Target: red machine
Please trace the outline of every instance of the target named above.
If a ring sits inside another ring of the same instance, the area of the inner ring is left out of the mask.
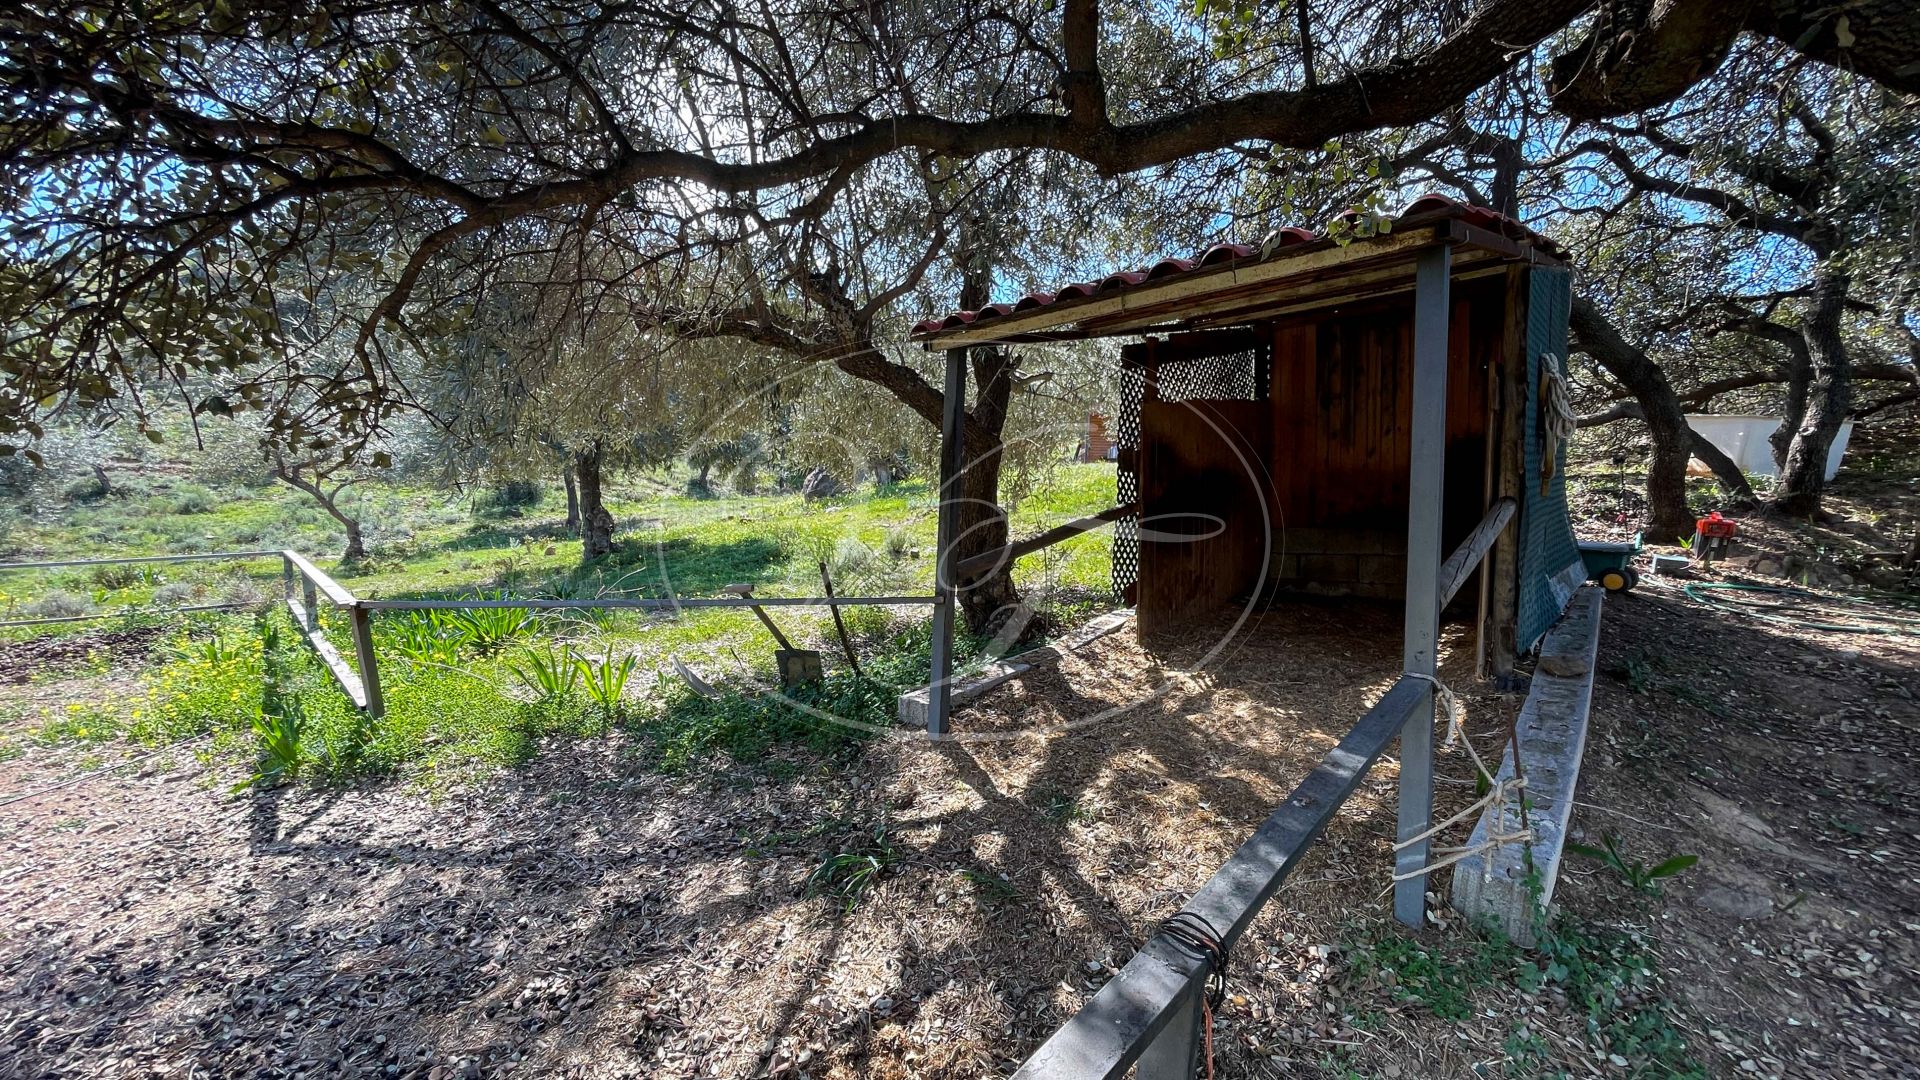
[[[1711,563],[1727,554],[1738,527],[1736,522],[1721,515],[1717,510],[1696,521],[1696,532],[1694,538],[1694,554],[1702,562]]]

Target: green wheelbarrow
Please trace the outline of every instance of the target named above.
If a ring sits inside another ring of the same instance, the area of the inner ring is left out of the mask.
[[[1631,541],[1619,542],[1576,542],[1589,579],[1600,584],[1609,592],[1618,593],[1630,590],[1637,584],[1638,575],[1631,565],[1631,559],[1642,551],[1642,535],[1637,533]]]

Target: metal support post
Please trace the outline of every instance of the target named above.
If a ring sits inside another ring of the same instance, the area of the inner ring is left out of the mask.
[[[1408,532],[1403,663],[1406,673],[1431,677],[1436,670],[1444,481],[1449,323],[1450,248],[1441,244],[1421,252],[1416,266]],[[1403,842],[1428,830],[1432,818],[1434,695],[1429,685],[1423,700],[1401,730],[1397,838]],[[1424,925],[1426,880],[1423,874],[1394,883],[1395,918],[1410,926]],[[1396,852],[1396,877],[1426,869],[1431,845],[1424,840]]]
[[[1192,982],[1180,1001],[1171,1008],[1168,1023],[1147,1046],[1137,1064],[1135,1075],[1138,1080],[1191,1080],[1199,1074],[1201,1052],[1203,1012],[1200,1004],[1207,988],[1204,978]]]
[[[955,612],[957,567],[950,565],[957,536],[960,478],[965,458],[963,417],[966,382],[966,354],[964,349],[947,350],[935,552],[936,595],[932,627],[932,654],[927,727],[929,738],[938,739],[946,735],[951,706],[952,648]]]

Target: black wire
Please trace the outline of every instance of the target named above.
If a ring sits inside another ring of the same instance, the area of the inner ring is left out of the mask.
[[[1230,956],[1219,932],[1201,915],[1188,911],[1180,911],[1170,918],[1162,925],[1160,933],[1190,953],[1204,960],[1208,966],[1208,1004],[1210,1009],[1218,1010],[1225,998],[1227,974],[1230,962]]]

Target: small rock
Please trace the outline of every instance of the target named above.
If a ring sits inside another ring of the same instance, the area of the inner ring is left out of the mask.
[[[1773,899],[1766,894],[1739,889],[1727,886],[1713,886],[1702,891],[1696,899],[1699,905],[1717,913],[1740,919],[1756,919],[1772,914],[1774,907]]]

